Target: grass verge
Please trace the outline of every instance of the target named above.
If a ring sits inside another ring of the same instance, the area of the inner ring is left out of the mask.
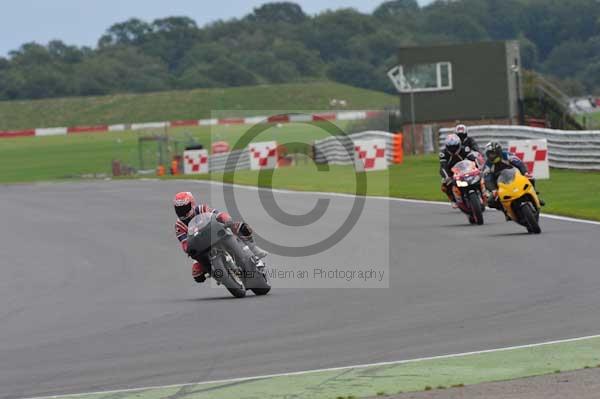
[[[354,397],[359,398],[376,396],[384,393],[389,394],[437,389],[437,388],[459,386],[529,377],[553,373],[557,371],[567,371],[600,366],[600,338],[591,338],[583,340],[475,354],[433,359],[337,370],[314,372],[297,375],[279,376],[242,381],[231,381],[219,383],[192,384],[172,387],[80,396],[75,395],[68,398],[84,398],[92,399],[115,398],[124,399],[135,398],[144,399],[176,397],[180,399],[228,399],[259,398],[268,399],[298,397],[305,399],[340,398]]]
[[[577,117],[578,121],[582,124],[583,124],[586,129],[595,130],[600,128],[600,111],[595,111],[597,112],[579,114]]]
[[[0,140],[0,183],[30,182],[78,177],[88,174],[110,173],[110,163],[114,158],[139,168],[138,137],[157,132],[133,132],[86,134],[65,136],[4,139]],[[307,191],[323,191],[345,193],[356,193],[354,169],[348,166],[331,166],[328,171],[320,171],[312,164],[300,162],[296,167],[276,169],[272,182],[251,171],[240,171],[235,174],[217,174],[189,177],[193,179],[210,179],[242,184]],[[393,165],[388,171],[367,173],[367,194],[372,195],[431,200],[445,200],[445,196],[440,192],[440,181],[438,173],[438,159],[434,156],[406,157],[404,165]],[[539,181],[539,188],[546,202],[545,212],[600,221],[600,205],[594,193],[600,192],[600,173],[552,169],[550,180]],[[207,146],[214,140],[226,140],[233,144],[247,131],[248,126],[216,126],[170,129],[169,135],[184,144],[192,139]],[[259,140],[276,140],[280,143],[292,142],[309,143],[329,135],[318,125],[286,124],[279,128],[274,125],[259,136]],[[156,147],[151,145],[144,148],[144,157],[150,161],[156,159]],[[341,129],[345,128],[344,122],[337,122]]]
[[[131,132],[114,132],[45,137],[30,137],[6,139],[0,139],[0,183],[10,183],[65,179],[90,174],[110,174],[112,160],[116,159],[140,169],[138,139],[143,136],[165,134],[159,130]],[[180,152],[185,145],[193,142],[202,144],[208,149],[213,140],[226,140],[233,146],[250,127],[242,125],[230,126],[194,127],[169,129],[167,133],[172,138],[180,141]],[[328,137],[328,133],[320,128],[321,122],[313,125],[290,123],[281,126],[271,125],[271,128],[260,134],[258,141],[276,140],[280,143],[292,142],[299,143],[311,143],[316,139]],[[156,164],[157,144],[146,144],[142,150],[146,163],[146,168]],[[342,129],[347,125],[343,122],[336,122]],[[294,149],[292,144],[290,150]]]
[[[329,110],[331,99],[346,100],[348,109],[382,109],[386,106],[397,104],[397,97],[385,93],[363,89],[332,82],[310,82],[294,84],[267,85],[218,89],[202,89],[141,94],[124,94],[94,97],[81,97],[41,100],[17,101],[0,101],[0,130],[9,129],[22,129],[42,127],[129,123],[210,118],[213,110],[229,110],[229,113],[246,110]]]
[[[240,171],[233,174],[214,174],[200,178],[239,184],[307,191],[320,191],[344,193],[355,193],[356,189],[354,172],[350,166],[331,166],[328,171],[320,171],[313,165],[300,164],[296,167],[279,169],[274,173],[272,181],[252,171]],[[403,198],[445,201],[446,197],[440,190],[440,178],[438,174],[438,161],[436,156],[426,156],[422,157],[406,157],[404,165],[394,165],[387,171],[367,173],[367,195],[388,196]],[[600,173],[552,169],[550,180],[539,180],[538,187],[547,204],[543,212],[600,221],[600,203],[593,193],[600,192]]]

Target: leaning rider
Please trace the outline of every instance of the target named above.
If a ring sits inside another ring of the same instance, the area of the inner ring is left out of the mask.
[[[486,145],[485,150],[486,162],[484,170],[484,177],[486,188],[492,193],[488,201],[488,206],[500,210],[504,210],[501,204],[497,197],[497,179],[502,171],[511,168],[517,168],[523,176],[526,176],[531,182],[535,189],[536,181],[529,173],[524,163],[515,155],[504,150],[499,142],[493,141]],[[546,203],[540,198],[540,203],[543,207]]]
[[[458,163],[466,159],[470,160],[477,163],[478,159],[477,158],[478,154],[469,147],[463,146],[459,137],[455,134],[449,134],[445,141],[445,148],[440,153],[440,173],[442,180],[441,190],[445,193],[452,204],[452,208],[457,208],[456,200],[452,189],[454,182],[452,168]]]
[[[228,213],[219,211],[210,207],[206,204],[196,205],[196,201],[192,193],[188,192],[179,192],[175,197],[173,201],[175,212],[178,218],[175,224],[175,232],[183,250],[187,255],[188,241],[188,223],[196,216],[203,213],[214,213],[218,221],[231,228],[232,232],[238,236],[249,248],[256,257],[262,259],[268,254],[254,243],[252,228],[246,222],[234,222]],[[201,283],[206,280],[206,274],[210,272],[210,263],[209,259],[195,259],[192,268],[192,276],[196,282]]]

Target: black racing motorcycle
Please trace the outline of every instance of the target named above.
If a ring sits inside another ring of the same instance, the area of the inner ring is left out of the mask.
[[[255,295],[265,295],[272,289],[266,271],[264,262],[256,257],[244,242],[233,233],[230,228],[218,221],[214,213],[203,213],[192,219],[188,225],[188,255],[204,265],[208,259],[210,263],[210,275],[220,285],[224,285],[235,298],[244,298],[248,289],[253,291]]]

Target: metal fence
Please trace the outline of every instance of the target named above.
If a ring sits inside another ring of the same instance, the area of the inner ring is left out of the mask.
[[[315,163],[323,163],[342,165],[354,164],[354,157],[353,140],[364,140],[377,138],[378,139],[382,138],[386,140],[386,159],[391,163],[393,159],[393,143],[394,133],[379,131],[366,131],[364,132],[330,137],[322,140],[315,141],[314,146],[314,155]]]
[[[220,154],[214,154],[209,157],[209,168],[210,172],[220,172],[238,170],[250,169],[250,157],[248,149],[244,149]]]
[[[510,140],[548,139],[548,153],[550,166],[555,168],[585,170],[600,170],[600,131],[568,131],[518,126],[485,125],[469,127],[469,135],[475,139],[479,145],[483,146],[490,141],[495,140],[506,146]],[[441,148],[447,135],[454,130],[445,128],[439,130],[439,139]]]

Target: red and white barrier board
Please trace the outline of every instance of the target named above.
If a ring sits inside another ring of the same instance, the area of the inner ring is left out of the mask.
[[[225,141],[217,141],[212,143],[211,148],[211,153],[214,154],[219,154],[226,153],[231,151],[229,143]]]
[[[523,161],[531,175],[537,179],[550,179],[548,152],[547,139],[539,139],[537,140],[527,140],[509,141],[509,152],[514,154]]]
[[[209,173],[209,164],[208,162],[209,158],[207,150],[186,150],[183,155],[184,169],[184,174],[205,174]]]
[[[251,170],[270,169],[276,168],[278,159],[277,142],[275,141],[265,142],[251,143],[249,146],[250,162]]]
[[[354,140],[355,161],[356,169],[362,171],[384,170],[388,168],[388,164],[386,156],[386,143],[385,139],[371,139],[367,140]]]

